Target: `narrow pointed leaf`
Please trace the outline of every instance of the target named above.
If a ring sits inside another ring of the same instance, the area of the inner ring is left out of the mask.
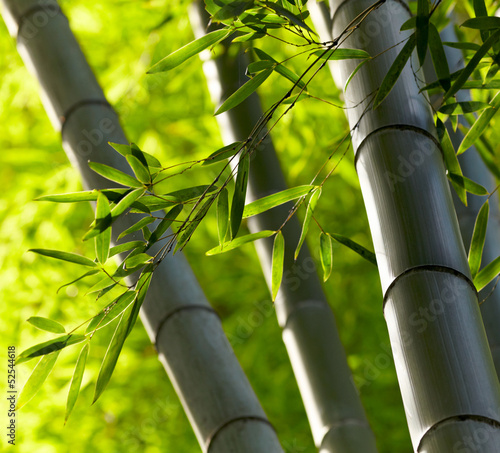
[[[147,263],[148,262],[153,259],[153,257],[145,253],[140,253],[140,254],[132,256],[132,257],[126,259],[125,264],[125,268],[127,269],[134,268]]]
[[[111,211],[111,215],[114,220],[116,218],[124,212],[136,201],[145,193],[145,188],[140,188],[134,190],[128,194],[122,199],[120,201]]]
[[[102,272],[98,269],[94,269],[87,272],[74,280],[59,287],[57,291],[55,292],[57,293],[63,288],[75,283],[76,282],[82,279],[96,274],[100,272]]]
[[[365,59],[359,63],[353,71],[349,76],[344,86],[344,91],[346,91],[349,85],[353,78],[356,74],[369,59]]]
[[[275,66],[273,65],[276,64],[269,60],[260,60],[249,64],[247,68],[247,74],[254,74],[259,72],[265,69]]]
[[[97,282],[91,287],[86,291],[85,295],[93,294],[93,293],[104,290],[105,289],[116,286],[118,283],[118,279],[105,275],[102,279]]]
[[[481,291],[485,287],[496,277],[500,274],[500,256],[494,260],[482,269],[476,276],[473,281],[477,291]]]
[[[154,222],[156,220],[152,217],[144,217],[144,218],[140,220],[136,223],[127,229],[122,232],[118,237],[118,240],[127,235],[134,232],[141,230],[143,227],[148,225]]]
[[[237,248],[244,244],[260,239],[267,238],[277,233],[274,231],[268,230],[264,230],[259,232],[246,235],[225,243],[213,248],[206,252],[206,255],[209,256],[227,252]]]
[[[259,39],[265,36],[265,32],[252,32],[241,36],[239,36],[232,40],[233,43],[238,42],[245,42]]]
[[[60,352],[56,352],[42,357],[33,370],[22,390],[17,401],[16,410],[20,409],[32,399],[39,390],[52,370]]]
[[[217,201],[217,217],[218,233],[219,243],[222,245],[224,242],[227,232],[229,224],[229,211],[228,192],[226,188],[224,188],[219,195]]]
[[[123,185],[126,186],[138,188],[144,186],[141,182],[129,175],[121,171],[101,163],[93,162],[89,162],[89,166],[92,170],[105,178]]]
[[[224,102],[214,114],[217,115],[229,110],[238,105],[254,92],[255,92],[260,85],[272,74],[273,70],[274,69],[270,68],[259,73],[243,85]]]
[[[375,254],[364,247],[360,245],[354,241],[346,237],[339,234],[333,233],[329,235],[338,242],[343,245],[349,248],[371,263],[377,266],[376,258]]]
[[[443,99],[443,102],[449,98],[457,93],[462,87],[472,73],[476,68],[482,59],[494,44],[499,40],[500,36],[500,29],[494,32],[483,44],[476,52],[457,78],[453,83],[450,89],[446,93]]]
[[[136,157],[131,154],[126,156],[127,161],[132,169],[135,175],[138,180],[145,184],[149,184],[151,181],[151,176],[149,171],[147,167],[145,167],[143,163]]]
[[[68,346],[79,343],[86,339],[85,335],[70,334],[55,338],[51,340],[35,345],[27,349],[21,353],[18,357],[16,361],[17,364],[23,363],[35,357],[50,354],[53,352],[58,351]]]
[[[178,216],[183,209],[183,205],[177,205],[165,214],[164,218],[161,221],[156,228],[152,233],[148,241],[148,247],[157,242],[163,235],[171,225]]]
[[[89,343],[86,343],[82,349],[80,353],[76,364],[75,369],[70,386],[66,407],[65,422],[67,421],[73,409],[78,398],[82,381],[89,350]]]
[[[314,211],[314,210],[319,199],[320,198],[322,190],[320,186],[319,188],[315,189],[310,198],[306,211],[306,213],[302,227],[301,235],[297,246],[295,252],[294,259],[297,260],[302,246],[305,240]]]
[[[420,65],[423,66],[428,46],[429,20],[429,7],[428,0],[417,0],[417,6],[416,29],[416,39],[417,53]]]
[[[484,110],[474,123],[472,125],[462,141],[457,152],[457,154],[463,153],[475,143],[483,133],[486,128],[489,124],[491,120],[497,112],[500,107],[500,92],[495,95],[495,96],[490,103],[491,108]]]
[[[393,88],[412,53],[416,43],[416,35],[412,34],[396,58],[383,80],[375,98],[373,106],[374,109],[383,101]]]
[[[39,329],[42,330],[55,333],[65,333],[65,328],[59,323],[53,320],[47,318],[34,316],[28,319],[27,322],[28,322]]]
[[[197,199],[203,195],[212,193],[219,189],[217,186],[212,184],[213,185],[203,185],[195,186],[164,194],[157,195],[159,198],[165,200],[171,200],[177,203],[183,203],[191,201]]]
[[[219,149],[213,153],[203,161],[202,166],[206,166],[222,161],[231,157],[237,153],[241,148],[242,142],[235,142],[231,144],[223,147]]]
[[[305,29],[314,34],[313,30],[300,18],[278,4],[270,2],[263,2],[266,6],[274,10],[278,15],[283,16],[290,20],[293,24]]]
[[[476,51],[482,47],[478,44],[469,42],[450,42],[446,41],[442,44],[448,47],[456,48],[462,50],[467,50]]]
[[[256,215],[283,204],[306,195],[316,187],[312,185],[304,185],[284,190],[262,198],[251,203],[245,206],[243,214],[243,218],[247,218]]]
[[[248,178],[249,170],[249,161],[250,161],[248,152],[244,152],[240,157],[235,184],[234,194],[232,201],[230,218],[231,222],[231,238],[234,239],[238,232],[244,210]]]
[[[151,169],[158,169],[162,168],[161,162],[155,157],[150,154],[143,151],[134,143],[129,144],[131,145],[126,145],[109,142],[107,143],[114,148],[118,152],[125,157],[129,155],[133,155],[137,158],[144,164],[145,164]]]
[[[357,59],[366,59],[370,58],[370,54],[363,50],[357,49],[347,49],[335,48],[326,52],[323,50],[313,52],[313,55],[322,59],[334,61],[334,60]]]
[[[272,300],[275,301],[279,288],[280,288],[283,275],[284,256],[285,250],[285,244],[283,235],[281,231],[278,231],[274,241],[272,256],[272,279],[271,277],[272,285]]]
[[[101,264],[105,264],[108,258],[111,241],[111,228],[107,227],[99,234],[95,238],[95,247],[97,259]],[[101,193],[99,193],[96,208],[96,225],[100,223],[111,223],[111,212],[108,199]]]
[[[145,245],[143,241],[129,241],[131,242],[126,242],[113,247],[110,250],[109,256],[111,257],[117,255],[117,254],[125,252]]]
[[[487,17],[480,17],[472,18],[467,20],[460,26],[473,29],[485,30],[498,29],[500,28],[500,17],[491,16]]]
[[[232,33],[226,29],[220,29],[207,34],[195,40],[170,54],[158,62],[146,72],[150,74],[167,71],[176,67],[183,63],[190,58],[196,55],[202,51],[214,45],[229,36]]]
[[[332,238],[327,234],[320,232],[320,258],[322,266],[323,272],[323,281],[326,282],[331,275],[333,259],[333,255]]]
[[[462,175],[455,174],[453,173],[449,173],[448,176],[451,181],[455,184],[463,188],[468,192],[472,194],[481,196],[488,195],[489,192],[483,186],[468,178]]]
[[[449,90],[451,86],[451,78],[448,63],[442,42],[438,31],[434,24],[431,22],[429,23],[428,38],[429,49],[436,74],[441,85],[445,91]]]
[[[126,310],[129,305],[134,301],[137,296],[137,292],[135,291],[129,290],[118,297],[105,308],[104,310],[94,317],[88,325],[85,333],[88,334],[97,329],[101,329],[107,325]]]
[[[487,200],[481,208],[476,219],[470,246],[468,259],[472,277],[474,279],[478,273],[480,268],[482,255],[485,241],[489,214],[489,201]]]
[[[304,81],[300,79],[300,77],[292,71],[279,62],[273,58],[268,54],[260,49],[254,47],[254,51],[261,60],[267,60],[275,63],[275,66],[273,67],[274,71],[278,73],[292,82],[296,86],[300,88],[305,89],[306,85]]]
[[[141,275],[136,285],[137,298],[135,300],[132,306],[131,312],[127,322],[127,331],[126,335],[128,336],[132,330],[134,326],[139,315],[140,309],[146,297],[153,274],[154,268],[154,264],[149,264],[144,270]]]
[[[48,249],[30,249],[29,251],[42,255],[53,258],[77,264],[92,267],[96,267],[97,265],[95,262],[84,256],[68,252],[61,251]]]
[[[98,192],[95,190],[91,191],[85,191],[69,193],[49,195],[46,195],[36,198],[35,201],[47,201],[63,203],[68,203],[86,201],[93,201],[97,200]]]

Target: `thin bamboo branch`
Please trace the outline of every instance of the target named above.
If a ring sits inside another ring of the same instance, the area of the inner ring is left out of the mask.
[[[278,321],[283,331],[283,337],[304,403],[316,446],[324,453],[343,452],[376,452],[375,440],[367,420],[347,362],[345,353],[338,334],[334,316],[320,284],[313,260],[305,244],[298,258],[294,263],[294,250],[300,238],[301,228],[297,218],[293,216],[282,230],[286,245],[284,272],[285,277],[275,302]],[[283,174],[270,136],[266,136],[252,157],[250,168],[247,203],[287,188]],[[242,56],[232,57],[225,53],[215,59],[205,58],[204,68],[214,105],[219,105],[245,81],[246,62]],[[237,107],[217,116],[225,144],[248,139],[255,125],[263,115],[258,96],[254,94]],[[252,233],[266,229],[277,230],[288,216],[291,205],[287,204],[248,219],[248,227]],[[273,239],[259,240],[255,246],[269,287],[270,283]],[[190,18],[196,37],[202,37],[206,30],[208,19],[203,3],[195,1],[190,10]],[[265,136],[266,130],[259,132],[260,137]]]
[[[220,320],[206,299],[183,255],[179,253],[164,260],[155,272],[148,295],[141,311],[141,317],[177,392],[204,452],[282,452],[275,432],[267,419],[222,330]],[[104,163],[130,173],[127,163],[108,146],[106,142],[128,143],[116,114],[108,103],[69,27],[67,20],[55,0],[3,0],[3,16],[12,35],[17,38],[18,48],[26,64],[39,80],[45,107],[56,130],[61,131],[65,150],[70,160],[81,171],[84,187],[101,189],[110,184],[89,169],[88,160]],[[118,221],[115,236],[136,221],[131,215]]]
[[[500,388],[489,349],[461,238],[427,99],[418,94],[419,88],[412,68],[419,68],[416,60],[406,66],[393,90],[382,104],[375,110],[369,107],[374,95],[410,32],[399,32],[400,26],[411,16],[405,2],[389,0],[368,16],[342,45],[349,48],[360,48],[377,57],[365,65],[352,80],[344,95],[351,128],[356,127],[352,133],[357,169],[368,215],[384,294],[384,309],[411,436],[415,452],[439,452],[466,448],[467,438],[481,444],[474,447],[483,452],[494,452],[500,449]],[[332,1],[332,36],[339,36],[349,22],[372,4],[371,0]],[[335,80],[341,87],[359,62],[346,60],[335,66]]]

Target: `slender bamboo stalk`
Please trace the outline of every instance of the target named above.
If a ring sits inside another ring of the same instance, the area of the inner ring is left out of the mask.
[[[164,260],[156,271],[147,297],[141,312],[143,322],[173,383],[204,452],[282,452],[275,432],[267,419],[222,330],[220,320],[206,299],[183,255],[179,253]],[[107,145],[107,141],[127,143],[116,114],[107,102],[70,29],[67,21],[55,0],[3,0],[3,16],[13,36],[17,38],[19,51],[27,65],[37,77],[41,85],[44,104],[55,128],[61,131],[65,150],[72,163],[79,168],[86,188],[104,188],[110,184],[90,170],[87,163],[89,159],[111,165],[129,173],[127,163]],[[127,216],[116,226],[121,232],[137,220]]]
[[[335,452],[376,452],[375,438],[370,428],[355,386],[337,330],[334,317],[320,284],[314,263],[305,244],[296,262],[293,258],[295,248],[300,238],[301,226],[294,216],[282,230],[286,245],[284,272],[285,277],[275,302],[278,321],[283,330],[283,337],[303,400],[316,445],[322,453]],[[247,202],[287,189],[283,174],[270,135],[263,140],[251,161]],[[246,63],[241,54],[233,58],[225,53],[215,59],[204,59],[204,69],[214,104],[219,105],[245,81]],[[255,125],[263,115],[258,96],[254,94],[236,108],[217,116],[225,144],[248,139]],[[287,204],[248,219],[248,226],[251,232],[279,228],[288,216],[291,205]],[[269,239],[256,242],[257,251],[269,288],[270,282],[273,241]],[[190,18],[196,36],[201,37],[205,33],[208,16],[202,2],[195,2],[190,10]],[[267,132],[262,130],[261,137]]]
[[[341,45],[350,48],[360,48],[377,57],[365,65],[352,80],[344,94],[356,158],[356,165],[366,206],[378,263],[384,297],[384,309],[411,436],[415,452],[467,451],[469,441],[477,451],[494,452],[500,449],[500,388],[489,349],[457,222],[429,107],[426,100],[420,95],[412,69],[419,67],[417,62],[406,66],[392,92],[375,111],[370,107],[373,97],[409,33],[399,32],[400,26],[411,16],[406,4],[398,1],[387,1],[366,18]],[[333,23],[332,36],[339,37],[352,20],[374,3],[370,0],[334,0],[331,4]],[[345,60],[335,67],[335,80],[342,87],[359,62]]]

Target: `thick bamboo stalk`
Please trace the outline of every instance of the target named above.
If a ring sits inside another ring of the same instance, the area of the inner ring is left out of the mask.
[[[479,310],[476,291],[473,286],[438,143],[435,137],[432,117],[427,101],[420,94],[412,68],[418,68],[418,61],[406,66],[392,92],[375,111],[369,105],[409,32],[399,32],[400,26],[411,16],[405,2],[387,1],[366,18],[343,43],[343,47],[360,48],[377,57],[365,65],[352,80],[344,94],[356,158],[356,166],[371,228],[384,296],[384,309],[411,436],[415,452],[459,451],[468,448],[466,442],[470,439],[481,452],[495,452],[500,450],[500,389]],[[333,16],[332,36],[338,37],[356,16],[374,3],[370,0],[334,0],[331,5]],[[359,62],[346,60],[337,65],[335,77],[338,85],[342,86]]]
[[[375,440],[367,420],[347,362],[345,353],[338,334],[334,316],[323,291],[313,261],[305,243],[296,262],[293,258],[294,251],[300,237],[301,226],[294,216],[282,230],[286,244],[284,273],[285,277],[275,302],[278,321],[283,331],[283,337],[302,397],[316,445],[322,453],[376,452]],[[252,158],[250,167],[247,203],[287,188],[283,174],[270,135],[264,139]],[[204,68],[214,105],[219,105],[245,81],[246,62],[241,54],[234,58],[225,53],[215,59],[205,58]],[[263,114],[257,94],[254,94],[236,108],[217,116],[225,144],[247,139]],[[248,227],[251,232],[279,228],[287,217],[292,204],[287,204],[248,219]],[[195,2],[190,10],[191,22],[196,36],[201,37],[205,33],[208,17],[202,2]],[[270,282],[273,240],[259,240],[256,245],[259,258],[269,286]]]
[[[219,318],[210,306],[182,254],[178,253],[173,257],[166,258],[157,269],[141,313],[142,320],[176,389],[203,451],[227,453],[232,452],[282,452],[275,432],[267,419],[222,330]],[[26,64],[37,77],[41,85],[43,101],[55,128],[62,132],[63,144],[69,159],[80,169],[85,187],[101,189],[110,185],[88,168],[87,160],[98,161],[130,173],[125,161],[107,145],[107,141],[127,143],[116,114],[107,102],[56,1],[18,0],[3,0],[3,15],[12,35],[17,38],[19,51]],[[134,222],[133,216],[126,216],[117,223],[116,231],[122,231]]]

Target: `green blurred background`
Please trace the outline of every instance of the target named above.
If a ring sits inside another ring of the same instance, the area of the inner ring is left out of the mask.
[[[82,274],[79,267],[27,253],[28,248],[54,248],[93,256],[93,246],[80,240],[92,219],[90,204],[61,205],[32,201],[38,195],[81,190],[78,177],[62,150],[59,136],[52,128],[41,105],[37,85],[24,66],[4,25],[0,25],[0,180],[3,186],[0,198],[0,274],[2,350],[2,383],[6,380],[7,345],[15,345],[18,352],[51,336],[25,323],[30,316],[50,317],[72,328],[101,309],[93,297],[85,295],[87,284],[73,284],[56,293],[59,287]],[[115,106],[129,139],[161,159],[165,165],[206,157],[222,144],[199,60],[195,58],[167,74],[145,76],[150,64],[193,39],[186,12],[187,3],[177,0],[127,1],[65,0],[60,3],[110,102]],[[200,451],[188,421],[142,325],[138,323],[123,351],[109,387],[97,403],[90,407],[94,384],[109,336],[94,338],[79,401],[68,423],[64,425],[66,397],[79,348],[65,349],[40,393],[17,414],[17,447],[7,447],[5,433],[1,442],[7,451],[48,453]],[[267,290],[252,244],[221,256],[205,257],[205,251],[217,244],[216,221],[212,213],[198,230],[185,252],[206,294],[222,318],[224,328],[287,453],[316,452],[307,421]],[[376,269],[347,249],[335,247],[333,274],[325,286],[360,394],[378,441],[380,452],[404,453],[412,451],[382,312],[382,298]],[[308,184],[348,129],[343,110],[313,99],[301,102],[274,128],[273,137],[290,185]],[[325,186],[317,211],[318,220],[326,231],[344,234],[370,248],[372,243],[350,151]],[[311,86],[313,94],[338,104],[342,102],[326,68]],[[260,90],[265,107],[271,105],[290,87],[285,80],[275,77]],[[196,169],[185,179],[173,180],[173,190],[187,186],[194,177],[201,184],[210,182],[218,168]],[[18,390],[27,379],[35,363],[30,362],[17,366]],[[272,43],[259,44],[283,59],[295,52]],[[312,227],[308,239],[317,263],[319,228]],[[298,73],[305,59],[290,62]],[[335,156],[326,171],[339,160]]]

